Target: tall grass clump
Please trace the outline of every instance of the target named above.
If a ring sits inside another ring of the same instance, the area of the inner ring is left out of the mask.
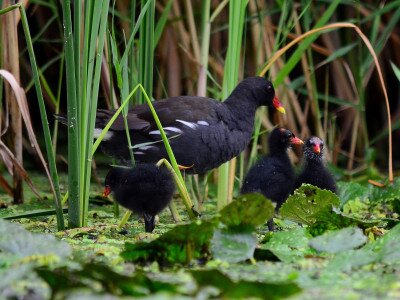
[[[72,23],[71,1],[67,0],[62,4],[63,15],[66,71],[68,119],[68,160],[69,168],[68,173],[69,213],[69,227],[78,227],[87,225],[87,217],[91,170],[93,137],[100,80],[101,63],[103,52],[108,12],[110,4],[110,0],[90,1],[84,2],[83,11],[80,2],[75,2],[73,13],[74,27]]]
[[[37,95],[41,121],[43,128],[44,137],[48,161],[49,170],[44,162],[44,166],[50,181],[50,186],[54,196],[54,200],[57,217],[57,224],[58,230],[63,230],[65,225],[64,226],[63,209],[62,211],[61,196],[58,175],[55,162],[55,155],[53,151],[51,138],[42,90],[40,82],[39,71],[36,61],[27,17],[23,4],[18,3],[0,11],[0,15],[7,13],[15,9],[19,10],[21,17],[21,21],[27,45],[28,52],[31,69],[32,69],[33,79]],[[39,146],[37,142],[33,142],[39,155],[41,157]],[[33,134],[33,129],[31,132],[31,137]]]
[[[228,45],[225,63],[221,98],[226,99],[236,86],[239,78],[240,62],[240,55],[241,53],[243,40],[242,40],[245,22],[244,23],[248,0],[242,0],[238,1],[229,1],[229,18],[228,41]],[[217,201],[219,210],[228,204],[230,200],[231,191],[234,186],[229,184],[230,172],[230,168],[233,168],[233,174],[236,164],[235,158],[230,162],[228,162],[219,167],[218,188],[218,192]]]

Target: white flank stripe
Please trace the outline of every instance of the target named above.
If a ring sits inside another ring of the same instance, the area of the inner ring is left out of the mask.
[[[149,134],[160,135],[160,131],[158,130],[152,130],[154,131],[150,131]]]
[[[164,130],[166,130],[178,133],[182,133],[182,130],[178,128],[174,127],[165,127]]]
[[[209,123],[205,121],[198,121],[197,124],[207,126],[209,126]]]
[[[151,148],[155,148],[155,146],[142,146],[137,149],[139,149],[144,151],[150,149]]]
[[[184,124],[184,125],[189,127],[193,129],[196,129],[198,125],[194,123],[190,122],[189,122],[182,120],[177,119],[176,121],[181,123]]]
[[[98,138],[100,135],[102,131],[103,130],[99,128],[95,128],[93,134],[94,138]],[[113,134],[113,132],[108,131],[105,136],[104,135],[103,141],[106,141],[112,138]]]
[[[136,155],[142,155],[146,153],[139,151],[138,151],[136,152],[132,152]]]

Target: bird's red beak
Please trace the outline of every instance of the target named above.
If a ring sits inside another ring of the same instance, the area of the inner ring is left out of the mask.
[[[317,144],[313,146],[313,149],[314,153],[319,154],[320,154],[320,146],[321,145]]]
[[[103,191],[103,197],[108,197],[111,192],[111,187],[107,185],[107,187],[106,185]]]
[[[291,140],[291,144],[300,145],[304,144],[304,143],[301,139],[297,137],[293,137]]]
[[[281,113],[285,114],[285,110],[281,103],[280,102],[277,96],[276,95],[273,99],[272,103],[275,109],[279,111]]]

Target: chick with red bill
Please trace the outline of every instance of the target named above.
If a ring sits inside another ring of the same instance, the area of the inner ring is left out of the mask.
[[[296,178],[295,189],[299,187],[304,183],[311,184],[322,189],[329,190],[336,194],[337,189],[335,180],[333,176],[326,167],[324,159],[324,142],[320,138],[313,136],[306,140],[303,147],[303,165],[302,169],[300,173]]]
[[[241,190],[241,194],[249,193],[253,193],[257,192],[262,194],[267,198],[276,203],[277,211],[287,198],[292,190],[295,182],[295,173],[287,152],[292,145],[296,145],[303,144],[303,141],[295,136],[290,130],[283,128],[275,128],[270,134],[268,139],[269,149],[269,154],[261,159],[250,169],[245,178]]]
[[[111,168],[105,179],[105,186],[103,194],[106,198],[111,192],[115,200],[122,206],[130,210],[137,215],[143,216],[145,224],[145,232],[152,232],[155,227],[155,216],[168,206],[173,196],[175,190],[175,186],[172,174],[169,170],[162,166],[159,167],[152,164],[137,164],[134,168],[116,167]]]

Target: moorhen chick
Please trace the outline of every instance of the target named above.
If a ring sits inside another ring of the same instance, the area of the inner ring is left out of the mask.
[[[172,175],[165,167],[160,167],[150,164],[137,164],[134,168],[114,167],[109,171],[105,179],[105,186],[103,195],[107,197],[111,193],[113,193],[114,198],[119,204],[135,213],[144,217],[146,232],[152,232],[155,227],[155,216],[165,208],[170,202],[173,196],[175,190],[175,186]]]
[[[336,183],[334,177],[328,170],[325,165],[323,156],[324,146],[324,142],[320,138],[313,136],[306,140],[303,147],[303,156],[304,154],[303,163],[303,168],[301,172],[296,179],[296,182],[294,187],[295,189],[299,187],[304,183],[311,184],[322,189],[330,190],[335,194],[337,190],[336,187]]]
[[[261,105],[273,107],[284,114],[284,109],[275,95],[275,91],[271,82],[261,77],[249,77],[240,82],[227,99],[223,102],[209,98],[193,96],[183,96],[170,98],[153,102],[153,105],[168,138],[178,164],[187,167],[186,172],[190,174],[200,174],[217,167],[236,156],[245,149],[251,139],[256,109]],[[132,145],[136,145],[133,150],[134,156],[138,162],[155,163],[163,158],[168,158],[160,133],[147,104],[133,106],[129,111],[127,119]],[[103,152],[122,161],[126,161],[130,158],[123,117],[118,116],[100,145]],[[100,134],[101,130],[105,127],[115,111],[101,109],[97,112],[95,128],[95,136]]]
[[[295,136],[291,131],[283,128],[275,128],[270,134],[268,139],[269,149],[269,154],[261,159],[250,169],[245,178],[241,190],[242,194],[258,192],[262,194],[267,198],[276,203],[276,209],[277,211],[287,198],[293,188],[295,181],[295,174],[291,162],[287,153],[288,148],[294,144],[303,144],[303,141]]]

